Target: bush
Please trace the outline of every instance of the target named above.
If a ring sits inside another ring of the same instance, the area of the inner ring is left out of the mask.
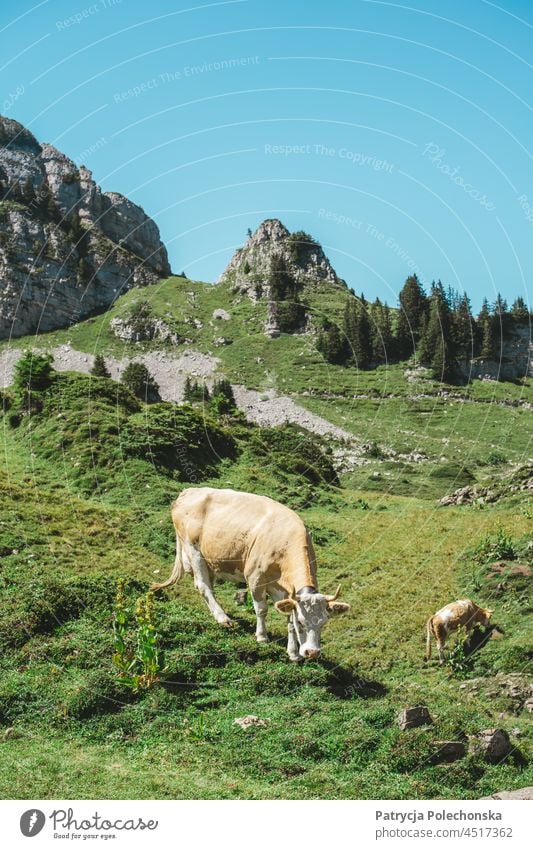
[[[276,428],[265,428],[252,433],[251,442],[252,451],[265,459],[269,463],[277,464],[282,471],[302,476],[314,484],[328,484],[339,485],[339,479],[330,458],[325,453],[319,441],[304,433],[292,424]]]
[[[181,480],[194,482],[209,471],[214,471],[223,458],[234,457],[236,453],[236,444],[232,436],[221,428],[211,419],[207,418],[198,411],[186,406],[177,407],[173,405],[161,403],[148,408],[141,414],[129,418],[121,432],[121,446],[126,455],[147,460],[163,471],[177,471]]]

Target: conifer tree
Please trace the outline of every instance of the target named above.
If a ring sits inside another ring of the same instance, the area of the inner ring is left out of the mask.
[[[466,293],[456,301],[453,316],[453,330],[457,356],[460,360],[467,361],[474,356],[476,340],[476,325],[471,310],[470,302]]]
[[[511,309],[511,315],[514,320],[518,322],[528,322],[530,314],[525,301],[523,297],[518,296],[513,303]]]
[[[96,354],[94,362],[90,372],[91,376],[109,378],[112,376],[111,375],[108,369],[104,358],[102,354]]]
[[[434,378],[443,381],[452,381],[456,372],[456,354],[452,330],[452,315],[447,297],[440,280],[437,284],[433,284],[430,300],[430,307],[427,328],[420,345],[420,357],[422,361],[430,365]]]
[[[420,339],[420,330],[424,315],[428,310],[428,300],[423,288],[416,274],[408,276],[399,296],[400,305],[396,329],[396,342],[398,354],[401,360],[410,357],[415,351]]]
[[[345,364],[347,357],[346,343],[341,334],[339,327],[335,324],[329,324],[319,335],[317,342],[317,349],[328,363],[340,365]]]

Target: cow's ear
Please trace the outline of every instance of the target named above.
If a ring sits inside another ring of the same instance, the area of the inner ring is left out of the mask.
[[[336,615],[341,614],[346,612],[350,609],[350,605],[347,603],[335,601],[328,603],[328,610],[332,615]]]
[[[286,615],[290,615],[296,608],[297,604],[295,600],[290,598],[286,598],[276,602],[274,606],[278,612]]]

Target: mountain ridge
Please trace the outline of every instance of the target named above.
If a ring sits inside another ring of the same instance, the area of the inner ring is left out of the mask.
[[[0,297],[0,339],[64,327],[110,305],[118,296],[132,286],[145,286],[169,275],[171,271],[165,246],[161,242],[158,227],[141,208],[117,192],[103,192],[93,179],[90,170],[75,163],[51,144],[41,143],[19,122],[0,115]]]

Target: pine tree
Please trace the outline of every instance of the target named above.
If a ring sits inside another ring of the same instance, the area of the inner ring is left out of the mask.
[[[513,303],[511,309],[511,315],[514,320],[518,322],[525,322],[529,321],[530,314],[524,298],[520,296],[518,296]]]
[[[496,355],[496,349],[494,329],[493,317],[489,315],[483,318],[481,326],[481,343],[479,355],[482,359],[495,359]]]
[[[467,361],[474,356],[476,340],[476,324],[472,315],[469,297],[465,294],[455,301],[455,306],[453,316],[453,330],[457,353],[459,360]]]
[[[137,397],[147,402],[160,401],[159,388],[155,380],[144,364],[136,362],[130,362],[122,374],[121,379],[122,383]]]
[[[428,300],[423,288],[416,274],[408,277],[399,295],[400,306],[396,329],[396,341],[398,356],[402,359],[406,359],[413,354],[420,340],[420,330],[424,315],[428,310]]]
[[[319,335],[317,342],[317,349],[328,363],[340,365],[345,364],[347,357],[346,345],[339,328],[336,324],[329,324]]]
[[[236,410],[236,403],[231,383],[226,379],[222,378],[214,382],[212,392],[211,403],[217,414],[222,415],[230,414]]]
[[[435,380],[448,381],[453,380],[456,373],[456,350],[452,330],[452,315],[447,297],[440,280],[437,284],[433,284],[430,300],[430,307],[427,328],[419,347],[420,359],[430,366]]]
[[[388,304],[382,304],[379,298],[376,299],[370,308],[371,338],[371,361],[377,363],[386,363],[391,361],[394,356],[394,341],[390,311]]]
[[[347,359],[351,360],[359,369],[366,369],[370,364],[372,357],[371,323],[368,314],[368,305],[362,293],[361,298],[350,297],[346,302],[343,320],[343,330],[347,352]]]
[[[268,280],[270,292],[270,299],[277,303],[277,309],[278,323],[280,331],[290,333],[301,328],[305,320],[305,310],[299,299],[296,281],[289,272],[284,259],[281,255],[275,254],[271,260]]]
[[[93,365],[90,371],[90,375],[97,377],[110,378],[111,375],[108,369],[104,358],[102,354],[96,354]]]

